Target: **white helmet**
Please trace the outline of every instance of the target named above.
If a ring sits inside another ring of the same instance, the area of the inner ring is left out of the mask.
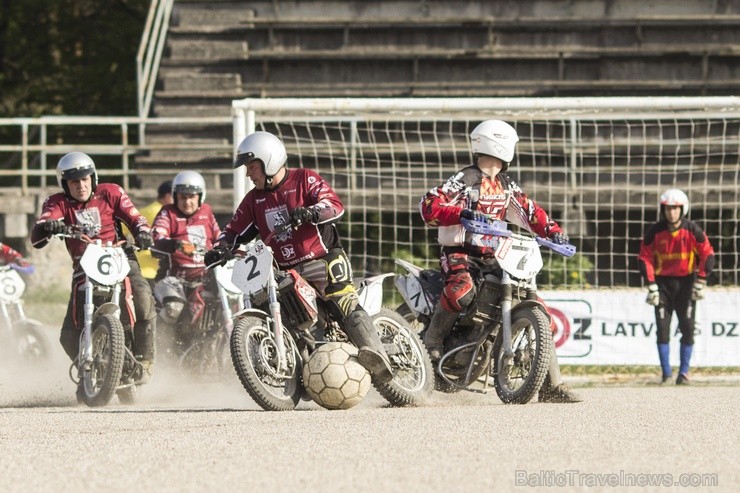
[[[673,188],[667,190],[661,194],[659,202],[660,216],[664,217],[664,205],[677,206],[682,206],[681,217],[685,217],[688,216],[690,209],[690,202],[686,194],[682,190]]]
[[[506,165],[504,169],[508,168],[508,164],[513,160],[516,145],[519,139],[515,129],[506,122],[499,120],[488,120],[479,124],[470,134],[472,151],[475,155],[479,154],[483,154],[495,157],[502,160]]]
[[[66,194],[69,194],[67,180],[76,180],[92,174],[92,191],[95,191],[97,184],[97,175],[94,161],[87,154],[80,152],[72,152],[63,156],[59,161],[57,165],[56,170],[58,185],[63,188]]]
[[[206,187],[204,179],[198,172],[192,171],[183,171],[176,175],[172,182],[172,189],[173,197],[176,193],[193,194],[197,194],[199,197],[199,207],[202,205],[206,197]]]
[[[268,132],[258,131],[251,134],[241,141],[237,149],[236,157],[233,164],[233,168],[235,169],[253,160],[260,160],[263,165],[263,171],[267,178],[267,184],[269,185],[273,176],[284,166],[287,160],[287,153],[283,144],[279,138]]]

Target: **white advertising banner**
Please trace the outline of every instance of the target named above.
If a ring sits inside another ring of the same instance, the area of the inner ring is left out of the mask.
[[[559,360],[561,364],[608,365],[658,365],[656,329],[654,308],[645,303],[646,290],[622,290],[595,291],[539,291],[540,295],[550,310],[557,330],[554,335]],[[726,290],[706,289],[706,298],[698,303],[691,366],[740,366],[740,290],[730,289]],[[671,364],[677,367],[679,360],[680,333],[674,313],[671,328]]]

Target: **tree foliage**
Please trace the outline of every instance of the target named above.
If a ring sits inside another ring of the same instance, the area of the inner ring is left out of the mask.
[[[146,0],[0,0],[0,94],[0,117],[34,117],[44,115],[136,115],[136,56],[150,2]]]

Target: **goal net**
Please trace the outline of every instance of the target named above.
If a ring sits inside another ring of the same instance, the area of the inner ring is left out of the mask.
[[[658,219],[658,197],[666,188],[682,188],[692,200],[690,217],[704,227],[717,253],[716,268],[710,283],[737,286],[740,240],[738,234],[738,188],[740,176],[740,97],[709,97],[705,98],[559,98],[537,99],[486,98],[436,99],[252,99],[233,101],[235,147],[248,134],[258,129],[273,132],[284,141],[289,155],[288,166],[315,169],[330,182],[345,203],[346,212],[339,229],[358,277],[394,270],[393,261],[398,257],[436,268],[439,256],[435,230],[422,222],[418,206],[421,196],[473,161],[468,136],[477,123],[494,117],[512,123],[521,138],[509,173],[525,192],[561,224],[578,247],[579,255],[566,261],[546,254],[546,267],[539,280],[541,286],[589,288],[637,287],[642,285],[635,260],[645,228]],[[235,171],[235,202],[246,192],[243,170]]]

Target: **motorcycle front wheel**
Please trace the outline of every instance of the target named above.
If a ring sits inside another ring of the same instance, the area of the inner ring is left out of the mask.
[[[272,333],[265,320],[257,317],[248,316],[241,319],[234,328],[231,338],[231,354],[233,365],[244,388],[256,403],[264,410],[277,411],[291,410],[295,408],[302,394],[301,371],[301,360],[295,343],[289,333],[284,331],[284,340],[287,359],[284,370],[278,369],[278,349]]]
[[[495,390],[503,403],[526,404],[537,394],[547,375],[553,344],[548,317],[541,309],[534,307],[529,307],[512,312],[511,343],[511,349],[513,356],[509,358],[505,357],[502,350],[502,335],[500,331],[494,343],[493,356],[491,363]],[[500,372],[498,362],[503,359]]]
[[[395,406],[414,406],[422,404],[430,397],[434,387],[434,371],[427,351],[422,341],[401,315],[390,309],[383,307],[380,312],[372,317],[374,325],[388,354],[394,375],[392,380],[387,383],[374,383],[376,390],[391,404]]]
[[[119,319],[112,315],[102,315],[93,321],[92,334],[92,356],[93,360],[90,369],[85,371],[82,376],[82,389],[81,396],[84,403],[91,407],[103,406],[109,403],[112,398],[116,393],[122,374],[125,351],[125,337],[123,327]]]

